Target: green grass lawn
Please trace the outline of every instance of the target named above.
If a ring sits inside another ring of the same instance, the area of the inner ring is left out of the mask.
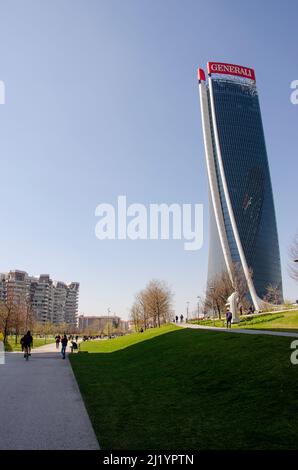
[[[252,317],[251,319],[247,319],[241,322],[240,326],[244,328],[261,329],[267,329],[281,331],[291,331],[298,332],[298,311],[296,310],[294,311],[286,312],[282,313],[270,314],[262,316]]]
[[[287,331],[298,332],[298,311],[296,310],[280,313],[274,313],[263,315],[258,315],[256,314],[248,318],[242,318],[239,324],[232,325],[232,328],[266,329],[280,331]],[[208,326],[225,327],[225,320],[224,319],[220,320],[207,320],[198,322],[194,321],[192,323]]]
[[[297,449],[298,419],[298,388],[297,383],[298,367],[290,364],[290,342],[289,338],[254,335],[234,335],[218,332],[179,328],[173,325],[162,328],[107,341],[95,341],[83,344],[82,349],[91,352],[69,356],[100,444],[103,449],[175,450],[226,449]]]
[[[20,335],[16,344],[15,340],[15,336],[10,336],[6,348],[7,351],[21,351],[21,347],[20,342],[21,337]],[[55,338],[53,337],[47,337],[46,340],[43,338],[38,337],[34,337],[33,342],[33,346],[34,348],[38,347],[55,342]]]

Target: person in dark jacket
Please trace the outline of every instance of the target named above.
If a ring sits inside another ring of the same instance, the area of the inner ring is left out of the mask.
[[[232,316],[232,314],[230,310],[228,309],[227,308],[226,315],[226,320],[227,328],[231,328]]]
[[[68,342],[67,335],[66,337],[65,333],[61,341],[62,347],[61,352],[63,360],[64,358],[65,360],[66,354],[66,349]]]
[[[27,351],[29,356],[31,356],[31,349],[33,345],[33,338],[30,331],[27,331],[26,335],[24,335],[22,345],[24,353]],[[25,353],[24,356],[25,358]]]

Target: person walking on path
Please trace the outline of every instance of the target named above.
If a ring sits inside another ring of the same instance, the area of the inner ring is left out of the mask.
[[[65,360],[66,354],[66,349],[68,342],[67,335],[66,337],[65,333],[61,341],[62,347],[61,352],[63,360],[64,358]]]
[[[178,322],[178,315],[176,315],[175,320],[177,324]]]
[[[56,341],[56,348],[59,349],[60,342],[61,338],[60,335],[57,335],[55,339]]]
[[[226,315],[226,320],[227,328],[231,328],[232,316],[232,314],[230,310],[228,309],[227,308]]]
[[[21,346],[21,349],[23,353],[24,351],[24,340],[25,336],[24,334],[21,338],[20,342]]]
[[[184,318],[182,313],[180,316],[180,322],[182,323]]]

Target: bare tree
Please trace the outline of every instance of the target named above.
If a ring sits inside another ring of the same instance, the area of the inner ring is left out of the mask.
[[[141,328],[143,324],[141,308],[139,304],[136,299],[136,301],[133,304],[130,311],[130,317],[134,325],[135,331],[140,331]]]
[[[290,247],[289,252],[290,263],[288,267],[289,273],[292,278],[298,282],[298,233],[297,233],[294,238]]]
[[[220,320],[221,319],[221,315],[225,310],[228,297],[234,292],[237,291],[239,296],[239,302],[245,307],[249,306],[247,298],[248,288],[246,279],[242,268],[239,263],[234,263],[232,267],[232,280],[227,271],[223,271],[210,282],[207,288],[205,303],[205,310],[212,310],[213,314],[216,312]],[[250,276],[253,276],[252,270],[250,270]]]
[[[138,332],[142,328],[146,329],[149,327],[159,327],[163,324],[169,322],[171,318],[173,294],[168,285],[163,281],[154,279],[149,282],[145,289],[139,292],[136,296],[135,301],[131,309],[130,316],[132,321],[134,322],[135,328]]]
[[[233,291],[233,286],[228,274],[225,270],[215,278],[207,285],[206,299],[205,303],[208,310],[212,310],[214,316],[216,312],[220,320],[221,319],[221,315],[225,308],[226,303],[228,298]]]
[[[269,284],[266,288],[266,294],[264,298],[264,301],[270,304],[279,305],[282,303],[282,297],[280,289],[278,286],[275,286],[271,284]]]
[[[16,308],[15,304],[13,302],[9,301],[10,302],[1,302],[0,307],[0,330],[2,331],[3,335],[3,340],[4,344],[7,344],[7,338],[14,325],[14,316]]]
[[[17,344],[20,333],[24,328],[25,324],[26,314],[26,309],[25,311],[23,304],[19,304],[14,306],[16,307],[13,309],[12,322],[12,329],[14,330],[15,336],[15,344]]]
[[[151,280],[147,286],[145,290],[145,296],[147,305],[147,309],[149,313],[149,317],[152,319],[154,327],[160,327],[162,323],[166,323],[170,321],[172,305],[172,294],[171,290],[167,284],[163,281],[155,280]]]
[[[107,321],[105,325],[103,330],[103,334],[109,338],[111,338],[111,335],[114,334],[115,327],[114,326],[112,321]]]
[[[145,330],[148,328],[149,324],[149,316],[147,300],[146,292],[147,291],[143,290],[136,295],[136,302],[139,306],[139,308],[141,316],[141,322],[142,326]]]

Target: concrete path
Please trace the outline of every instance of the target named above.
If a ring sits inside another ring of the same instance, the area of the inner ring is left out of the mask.
[[[68,359],[64,360],[53,344],[43,346],[33,351],[29,361],[25,361],[21,353],[5,353],[5,365],[0,365],[0,450],[14,450],[28,449],[41,450],[97,450],[99,446]]]
[[[251,334],[258,335],[281,336],[298,338],[298,333],[293,332],[286,332],[267,330],[248,329],[232,328],[226,329],[228,328],[218,327],[206,326],[187,323],[179,323],[176,325],[186,328],[190,328],[215,331],[230,333]]]

